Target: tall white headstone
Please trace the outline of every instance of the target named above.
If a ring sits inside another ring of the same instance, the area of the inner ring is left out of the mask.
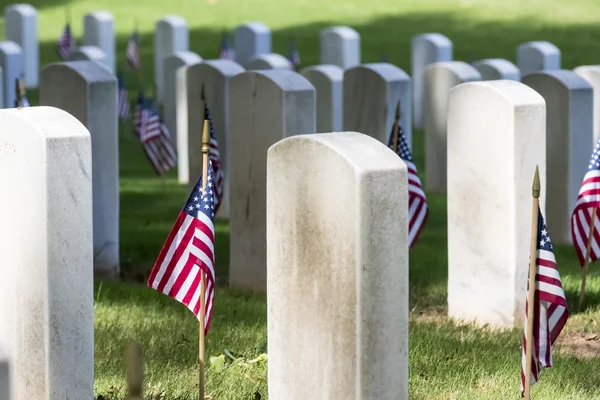
[[[279,54],[273,53],[266,53],[264,54],[256,55],[249,58],[245,65],[247,70],[261,70],[276,69],[293,70],[293,66],[291,62],[285,57]]]
[[[70,113],[85,125],[91,134],[93,173],[93,211],[94,271],[101,278],[118,278],[120,270],[119,265],[119,157],[117,107],[117,79],[105,66],[93,61],[76,61],[72,62],[50,64],[41,71],[40,104],[58,107]]]
[[[507,60],[498,58],[492,59],[485,59],[477,61],[473,65],[480,73],[483,81],[492,80],[511,80],[520,81],[521,77],[520,70],[511,62]]]
[[[330,64],[328,65],[319,65],[302,69],[301,74],[308,79],[315,88],[316,92],[316,105],[317,113],[316,118],[317,132],[323,133],[328,132],[338,132],[342,130],[343,126],[343,87],[344,69],[335,65]]]
[[[163,90],[164,86],[163,79],[164,75],[163,70],[163,59],[168,56],[177,52],[189,50],[189,34],[186,20],[182,16],[169,15],[156,22],[154,36],[154,79],[157,91],[156,96],[158,102],[162,103]]]
[[[545,41],[534,41],[521,44],[517,49],[517,64],[523,76],[533,72],[540,71],[556,70],[561,69],[561,51],[552,43]]]
[[[25,400],[92,399],[94,392],[94,340],[92,219],[91,146],[89,132],[77,119],[62,110],[50,107],[32,107],[28,108],[0,110],[0,187],[11,189],[0,198],[0,252],[4,268],[0,286],[0,337],[6,338],[11,355],[11,388],[12,400]]]
[[[542,188],[540,200],[543,213],[546,196],[546,155],[545,148],[546,112],[543,98],[532,89],[518,82],[505,80],[464,83],[451,90],[448,117],[448,310],[450,317],[500,328],[509,328],[521,324],[525,307],[532,211],[532,182],[536,166],[539,166]]]
[[[411,63],[412,67],[413,93],[413,123],[415,128],[423,129],[425,125],[424,111],[424,75],[426,67],[432,63],[452,61],[453,55],[453,46],[452,41],[445,36],[439,33],[427,33],[412,37],[412,59]]]
[[[84,46],[94,46],[99,48],[106,54],[104,62],[108,69],[114,74],[116,70],[115,47],[115,38],[114,17],[109,11],[95,11],[84,15],[84,31],[83,42]]]
[[[26,4],[14,4],[6,7],[4,11],[5,23],[6,40],[15,42],[22,48],[23,54],[24,77],[25,83],[27,88],[37,88],[39,83],[39,48],[37,22],[37,11],[32,5]]]
[[[594,89],[594,99],[593,103],[594,115],[594,136],[593,143],[594,147],[600,138],[600,65],[589,65],[587,66],[581,66],[574,69],[575,74],[576,73],[590,83]]]
[[[267,172],[267,294],[268,308],[269,398],[275,400],[303,400],[313,397],[317,387],[320,399],[353,399],[408,400],[408,174],[406,165],[387,146],[368,136],[354,132],[339,133],[302,135],[282,140],[269,149]]]
[[[357,31],[347,26],[338,26],[322,30],[320,36],[320,64],[331,64],[336,65],[344,69],[355,67],[361,63],[361,57],[360,36]]]
[[[572,242],[570,217],[574,209],[583,178],[587,172],[590,157],[594,148],[593,139],[593,88],[586,80],[570,70],[537,71],[523,77],[522,82],[540,94],[546,102],[546,147],[547,173],[550,178],[547,184],[546,221],[551,230],[551,239],[554,244],[567,244]]]
[[[0,399],[10,400],[10,359],[7,350],[0,341]]]
[[[108,59],[107,55],[101,48],[94,46],[80,46],[71,52],[70,56],[69,61],[92,61],[97,62],[106,68],[110,72],[111,72],[106,65]]]
[[[4,107],[9,108],[14,107],[16,98],[15,85],[16,80],[22,77],[23,71],[23,53],[21,48],[17,43],[10,41],[0,42],[0,68],[2,68],[3,76],[3,99]]]
[[[255,56],[262,54],[271,53],[271,30],[264,24],[260,22],[251,22],[238,26],[235,31],[235,61],[240,65],[245,66],[249,59]]]

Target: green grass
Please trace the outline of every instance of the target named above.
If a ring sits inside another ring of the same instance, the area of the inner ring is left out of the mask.
[[[319,63],[319,30],[332,25],[351,25],[361,34],[363,62],[377,62],[385,52],[390,62],[410,72],[410,40],[413,35],[426,32],[444,32],[454,43],[454,59],[501,57],[514,61],[517,45],[528,40],[549,40],[561,48],[564,68],[600,63],[598,50],[600,3],[596,0],[434,0],[417,2],[406,0],[375,0],[370,2],[354,0],[300,0],[287,2],[272,0],[219,0],[213,5],[201,0],[144,1],[86,0],[69,3],[57,0],[36,0],[31,2],[40,12],[41,59],[44,64],[57,61],[54,42],[62,30],[66,6],[71,9],[73,33],[81,39],[83,14],[103,8],[115,14],[120,64],[135,20],[139,20],[144,81],[148,90],[152,87],[152,29],[155,21],[166,14],[184,15],[190,26],[190,49],[209,59],[216,56],[221,32],[247,21],[263,21],[273,30],[273,51],[285,54],[290,38],[296,37],[304,66]],[[145,366],[145,399],[197,399],[197,322],[182,305],[142,285],[186,195],[186,188],[177,184],[173,171],[164,186],[154,177],[127,125],[121,131],[121,256],[124,282],[97,282],[95,293],[95,393],[107,399],[126,399],[123,352],[130,338],[141,342]],[[446,196],[429,195],[430,220],[410,258],[410,399],[519,399],[519,380],[521,331],[497,332],[456,324],[446,318],[447,271]],[[220,356],[226,348],[239,359],[224,368],[210,367],[207,373],[207,393],[220,400],[267,398],[266,361],[248,362],[266,352],[266,297],[262,294],[247,294],[222,287],[217,290],[214,320],[207,341],[207,355]],[[579,359],[565,352],[555,351],[555,367],[544,371],[540,382],[532,388],[535,400],[598,399],[600,391],[599,359]],[[589,282],[587,310],[571,317],[564,336],[596,331],[600,316],[600,272],[594,264]],[[572,247],[556,246],[557,257],[570,307],[574,309],[579,283],[579,269]],[[217,275],[226,282],[229,248],[227,220],[217,222]],[[423,158],[422,133],[417,131],[414,138],[415,157],[422,170]],[[29,93],[32,104],[37,104],[37,92]]]

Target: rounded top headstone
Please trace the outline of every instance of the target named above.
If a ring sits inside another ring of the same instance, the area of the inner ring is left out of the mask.
[[[360,37],[357,31],[350,27],[346,26],[338,26],[334,27],[326,28],[321,31],[321,35],[325,35],[327,34],[334,33],[339,36],[345,39],[359,39]]]
[[[105,52],[101,48],[94,46],[80,46],[71,53],[69,61],[81,61],[85,60],[96,61],[101,61],[105,60],[107,56]]]
[[[202,62],[203,61],[202,57],[197,54],[197,53],[190,51],[178,51],[166,57],[165,59],[176,58],[180,60],[187,65],[189,65]]]
[[[91,136],[88,129],[76,118],[69,113],[59,108],[48,106],[40,106],[36,107],[27,107],[20,109],[15,108],[2,110],[5,117],[9,116],[33,128],[31,131],[35,131],[45,138],[87,137]]]
[[[32,5],[28,4],[14,4],[7,6],[4,11],[5,15],[5,16],[10,12],[18,12],[19,14],[26,15],[37,15],[37,10]]]
[[[270,31],[269,27],[263,23],[261,22],[247,22],[247,23],[240,25],[236,28],[236,30],[241,29],[245,29],[250,30],[254,32],[261,33],[269,33]]]
[[[114,16],[108,11],[104,10],[96,10],[98,11],[93,11],[86,14],[84,18],[92,17],[98,20],[107,21],[112,21],[114,20]]]
[[[439,62],[430,64],[426,69],[426,73],[431,70],[438,69],[443,69],[448,70],[455,74],[459,79],[464,81],[475,80],[481,80],[481,74],[471,65],[465,62],[461,61],[448,61],[444,62]]]
[[[369,71],[376,74],[381,77],[386,81],[397,80],[411,80],[410,76],[404,71],[400,68],[392,64],[388,63],[370,63],[366,64],[358,65],[347,70],[345,73],[352,73],[352,71],[361,70]]]
[[[276,85],[283,91],[295,91],[310,90],[315,91],[314,86],[303,76],[291,70],[282,70],[273,69],[269,70],[263,70],[245,71],[232,79],[242,79],[250,75],[254,75],[258,77],[264,78]]]
[[[84,60],[72,61],[55,63],[47,65],[42,71],[42,75],[47,72],[58,71],[61,73],[69,73],[73,72],[86,81],[91,82],[107,82],[112,81],[116,82],[117,80],[116,76],[102,64],[96,61]]]
[[[580,89],[588,90],[586,89],[593,90],[592,85],[585,79],[572,70],[550,70],[546,71],[536,71],[523,76],[522,80],[525,84],[527,81],[551,78],[565,88],[569,90],[582,90]]]
[[[503,79],[507,79],[520,80],[520,76],[521,74],[519,68],[511,62],[505,59],[497,58],[492,59],[485,59],[474,62],[472,66],[480,72],[483,80],[491,80],[492,70],[494,74],[498,74],[504,77]],[[492,78],[496,80],[500,78]]]
[[[534,48],[545,54],[551,54],[560,53],[560,49],[552,43],[547,41],[533,41],[524,43],[518,46],[518,53],[522,50],[530,48]]]
[[[264,54],[259,54],[252,57],[246,62],[246,68],[249,70],[282,69],[293,69],[293,65],[288,59],[281,55],[276,53],[268,53]]]
[[[213,60],[204,60],[202,64],[199,65],[206,66],[219,72],[222,76],[226,77],[235,76],[247,70],[236,62],[231,60],[219,59]]]
[[[422,41],[426,41],[434,43],[439,46],[451,46],[452,44],[450,39],[444,35],[440,33],[423,33],[425,34],[420,34],[413,37],[412,42]]]
[[[156,22],[156,25],[160,25],[165,24],[177,26],[187,26],[187,22],[186,22],[185,18],[182,17],[177,15],[167,15],[161,19]]]
[[[344,74],[344,69],[336,65],[330,64],[322,64],[318,65],[309,67],[302,69],[301,74],[305,76],[309,74],[319,74],[325,76],[329,79],[333,81],[342,81]]]
[[[495,80],[493,81],[484,81],[468,82],[457,85],[450,90],[451,97],[455,98],[460,95],[471,96],[473,100],[476,104],[480,99],[476,93],[484,93],[488,99],[490,94],[495,95],[513,106],[537,104],[545,106],[545,100],[540,94],[528,86],[520,82],[511,80]]]
[[[0,42],[0,51],[1,51],[6,54],[15,54],[22,53],[22,48],[16,42],[10,41],[4,41]]]

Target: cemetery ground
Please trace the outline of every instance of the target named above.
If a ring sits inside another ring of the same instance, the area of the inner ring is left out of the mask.
[[[65,3],[60,0],[35,0],[29,3],[38,8],[41,65],[56,61],[55,42],[62,31],[66,6],[71,10],[73,35],[80,40],[84,13],[102,8],[114,13],[118,35],[118,56],[122,66],[126,42],[136,19],[139,23],[143,81],[149,91],[152,86],[152,30],[155,21],[167,14],[183,15],[190,25],[190,49],[206,59],[216,58],[222,30],[247,21],[262,21],[273,30],[273,51],[286,55],[289,39],[296,38],[303,67],[319,63],[318,35],[321,29],[335,25],[350,25],[361,34],[362,62],[378,62],[384,53],[392,63],[410,73],[410,38],[422,32],[442,32],[454,42],[454,59],[465,60],[500,57],[515,61],[516,46],[528,40],[548,40],[562,49],[563,68],[599,64],[598,48],[600,4],[595,0],[531,0],[527,2],[516,0],[433,0],[426,2],[387,0],[368,2],[356,0],[306,0],[297,2],[229,0],[197,0],[129,2],[109,0],[100,3],[89,0]],[[123,349],[131,338],[142,344],[145,367],[145,399],[197,399],[198,322],[183,305],[145,286],[147,275],[185,199],[187,188],[178,185],[173,171],[164,184],[154,176],[129,125],[120,126],[121,246],[122,282],[95,282],[95,393],[107,399],[126,399]],[[454,323],[446,318],[447,270],[446,197],[428,193],[430,212],[427,224],[416,247],[410,251],[410,399],[518,399],[522,330],[500,332]],[[226,220],[218,220],[216,242],[218,288],[211,330],[207,339],[207,392],[216,400],[267,398],[267,360],[260,355],[267,353],[266,296],[227,289],[228,227]],[[572,246],[555,246],[557,261],[572,314],[555,350],[554,367],[543,371],[540,382],[533,387],[534,399],[598,399],[600,386],[600,266],[591,265],[584,311],[576,310],[580,273]],[[414,157],[419,168],[423,169],[423,132],[414,131]],[[136,96],[135,77],[126,75],[132,102]],[[28,93],[33,106],[37,104],[37,92]],[[222,356],[211,364],[208,358]],[[235,360],[224,354],[226,348]]]

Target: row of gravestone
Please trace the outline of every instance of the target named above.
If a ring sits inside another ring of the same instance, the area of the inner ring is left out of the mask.
[[[246,120],[267,107],[259,99],[275,96],[284,99],[282,106],[240,129],[240,158],[267,151],[260,159],[261,171],[246,170],[238,174],[247,189],[262,174],[265,202],[249,206],[262,208],[266,224],[261,232],[261,221],[244,237],[246,249],[265,251],[268,313],[269,398],[277,400],[306,399],[316,386],[325,398],[408,399],[408,172],[405,164],[386,146],[371,136],[354,132],[296,135],[314,128],[314,89],[291,71],[245,72],[234,78],[232,111],[243,112]],[[13,400],[38,399],[91,398],[93,391],[93,252],[94,134],[70,113],[51,107],[0,110],[0,186],[12,189],[0,201],[0,253],[8,267],[0,281],[0,394],[6,394],[10,377]],[[448,263],[448,316],[498,327],[520,325],[526,290],[531,210],[531,177],[536,166],[540,166],[542,213],[547,207],[547,148],[553,146],[546,130],[547,104],[541,94],[521,82],[503,80],[460,84],[450,90],[448,113]],[[302,118],[292,109],[312,110],[313,118]],[[242,216],[252,223],[256,213]],[[263,235],[261,244],[250,237]]]

